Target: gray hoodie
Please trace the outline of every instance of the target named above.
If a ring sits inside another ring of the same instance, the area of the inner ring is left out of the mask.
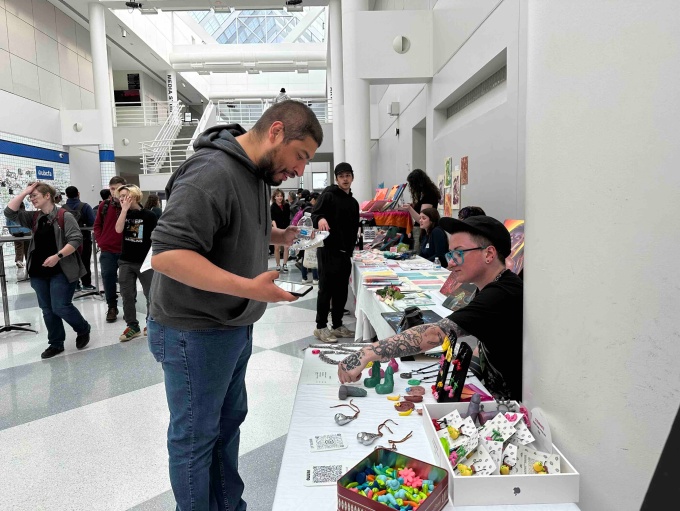
[[[271,225],[269,202],[270,189],[261,178],[261,173],[233,136],[246,133],[238,124],[208,128],[194,143],[195,153],[173,174],[166,187],[167,205],[151,237],[153,254],[179,249],[196,251],[218,267],[242,277],[252,278],[267,270]],[[227,329],[231,327],[251,325],[263,315],[266,307],[264,303],[224,294],[204,291],[188,286],[157,272],[151,286],[150,314],[153,319],[164,325],[183,330],[210,329]]]

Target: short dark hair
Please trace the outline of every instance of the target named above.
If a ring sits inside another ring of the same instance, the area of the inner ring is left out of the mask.
[[[486,216],[486,214],[481,207],[473,206],[468,206],[461,209],[458,214],[458,219],[463,220],[472,216]]]
[[[255,124],[251,130],[258,138],[263,137],[274,122],[279,121],[283,123],[284,127],[284,137],[283,142],[288,143],[292,140],[302,140],[309,136],[316,142],[317,146],[321,146],[323,139],[323,130],[314,112],[307,106],[299,101],[291,100],[286,100],[270,106]]]
[[[475,244],[483,247],[494,246],[496,249],[496,254],[498,259],[500,263],[505,264],[506,257],[502,254],[500,252],[495,246],[493,242],[484,236],[479,234],[468,233]]]
[[[102,200],[106,200],[110,198],[111,197],[111,193],[109,189],[107,188],[100,190],[100,198],[101,196]]]
[[[110,179],[109,184],[109,186],[115,184],[117,184],[126,185],[127,183],[125,179],[119,176],[114,176]]]
[[[77,198],[79,193],[78,189],[74,186],[69,186],[65,189],[66,196],[70,199]]]
[[[319,192],[314,192],[310,194],[310,196],[309,200],[317,200],[319,198],[320,194]]]

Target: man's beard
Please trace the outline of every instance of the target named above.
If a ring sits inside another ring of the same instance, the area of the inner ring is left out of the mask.
[[[277,151],[273,149],[268,152],[269,153],[264,154],[258,162],[258,169],[264,182],[271,186],[279,186],[284,180],[275,177],[278,173],[274,167],[274,157]]]

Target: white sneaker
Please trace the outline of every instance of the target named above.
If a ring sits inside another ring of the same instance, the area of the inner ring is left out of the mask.
[[[333,329],[329,332],[336,338],[354,338],[355,336],[355,332],[350,330],[342,324],[339,328]]]
[[[319,282],[318,279],[313,279],[312,282],[313,285],[318,285]]]
[[[314,329],[314,336],[324,343],[337,343],[337,338],[333,335],[328,327],[321,329]]]

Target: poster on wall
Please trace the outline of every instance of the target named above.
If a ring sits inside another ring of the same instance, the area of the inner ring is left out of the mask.
[[[452,173],[452,185],[451,192],[452,210],[459,210],[461,206],[461,186],[460,181],[461,179],[459,166],[456,166],[454,171]]]
[[[506,219],[504,223],[510,234],[511,240],[511,250],[509,258],[505,258],[507,263],[508,259],[512,261],[512,266],[510,269],[518,275],[523,268],[524,231],[524,220],[514,219]]]
[[[444,189],[444,214],[443,216],[447,217],[451,217],[452,215],[452,200],[451,189],[452,188],[448,187]]]
[[[465,156],[461,158],[461,163],[460,167],[461,171],[461,180],[460,184],[463,185],[467,185],[468,183],[468,156]]]
[[[452,157],[448,157],[445,161],[445,180],[444,184],[445,188],[447,188],[451,186],[452,178]]]
[[[437,185],[439,192],[439,201],[437,207],[439,209],[443,211],[444,204],[445,190],[444,182],[445,178],[443,174],[437,176]]]

